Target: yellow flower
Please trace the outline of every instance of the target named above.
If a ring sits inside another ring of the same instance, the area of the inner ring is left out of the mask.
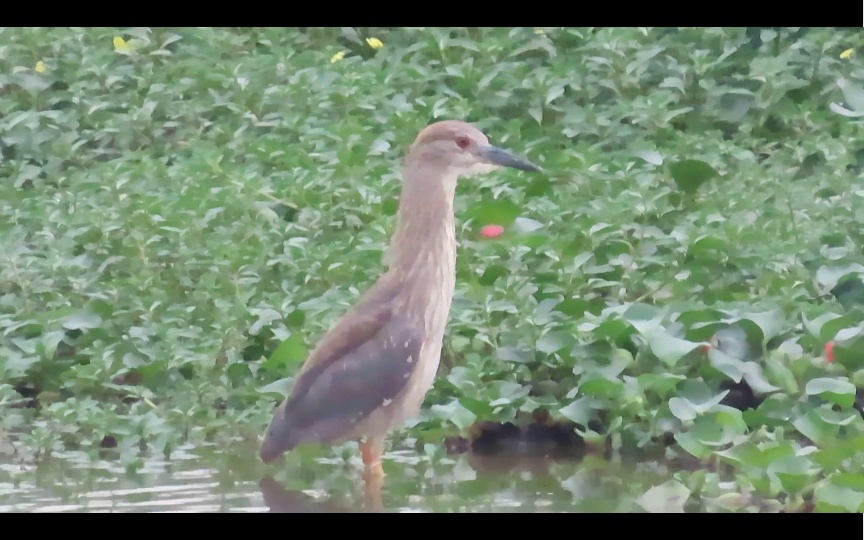
[[[345,51],[340,51],[333,55],[330,60],[331,63],[334,63],[343,59],[345,55]]]
[[[382,48],[384,44],[383,43],[382,41],[378,39],[373,37],[374,38],[366,38],[366,41],[369,46],[374,49],[378,49]]]
[[[34,68],[36,72],[43,73],[46,69],[46,67],[43,61],[39,60],[36,64]]]
[[[840,56],[841,59],[848,59],[852,56],[853,56],[855,52],[855,48],[849,48],[841,53]]]
[[[540,35],[545,34],[545,31],[541,28],[537,28],[534,33]]]
[[[121,37],[115,36],[113,39],[113,44],[115,51],[119,53],[128,55],[132,53],[132,48],[131,44],[127,42]]]

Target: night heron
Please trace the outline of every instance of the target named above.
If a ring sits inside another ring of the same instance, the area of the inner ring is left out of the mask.
[[[440,360],[442,341],[454,291],[456,246],[453,204],[457,178],[491,171],[500,165],[533,172],[541,169],[522,158],[490,144],[486,136],[470,124],[457,121],[441,121],[421,130],[405,159],[397,227],[390,245],[391,268],[368,290],[361,300],[323,337],[301,368],[288,398],[276,408],[260,449],[261,460],[268,464],[302,443],[336,444],[358,439],[367,476],[383,476],[381,461],[388,430],[417,414],[434,379]]]

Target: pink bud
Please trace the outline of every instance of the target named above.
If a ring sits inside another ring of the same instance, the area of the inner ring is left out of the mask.
[[[494,238],[500,236],[504,231],[504,227],[497,225],[488,225],[481,230],[481,235],[488,238]]]
[[[826,360],[829,364],[834,362],[834,342],[830,340],[825,346],[825,352]]]

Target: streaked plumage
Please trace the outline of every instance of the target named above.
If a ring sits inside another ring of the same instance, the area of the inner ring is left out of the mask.
[[[267,463],[302,443],[336,443],[361,438],[365,465],[379,468],[383,441],[390,429],[417,414],[437,372],[445,327],[454,292],[456,247],[453,204],[457,178],[487,171],[499,164],[535,171],[537,167],[488,144],[487,138],[472,125],[446,120],[429,126],[418,135],[405,161],[398,225],[391,244],[391,266],[352,309],[320,340],[298,375],[289,398],[277,408],[261,446],[260,457]]]

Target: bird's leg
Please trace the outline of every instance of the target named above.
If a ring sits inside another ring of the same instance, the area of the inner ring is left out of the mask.
[[[382,463],[382,459],[384,446],[384,440],[379,438],[373,438],[369,437],[360,443],[360,447],[365,470],[364,477],[383,477],[384,475]]]
[[[368,438],[360,443],[360,447],[364,464],[364,485],[365,505],[367,510],[378,512],[383,510],[383,504],[381,494],[383,483],[384,475],[382,464],[382,459],[384,444],[384,439]]]

